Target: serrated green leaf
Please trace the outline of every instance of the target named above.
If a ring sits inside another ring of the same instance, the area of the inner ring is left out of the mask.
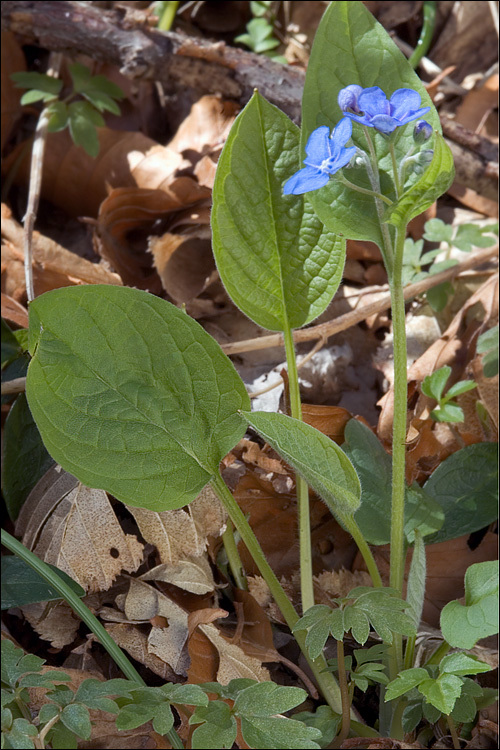
[[[68,125],[69,111],[65,102],[57,101],[51,104],[47,109],[47,115],[49,116],[48,125],[48,132],[57,132],[62,130]]]
[[[422,668],[414,668],[401,671],[395,680],[391,681],[387,686],[384,699],[386,702],[397,698],[407,693],[412,689],[418,686],[423,681],[428,679],[429,675],[426,669]]]
[[[418,685],[418,689],[425,697],[427,701],[439,711],[447,715],[453,710],[456,700],[460,696],[463,682],[460,677],[450,674],[444,674],[435,679],[430,679],[424,680]]]
[[[283,713],[292,709],[304,702],[307,697],[307,693],[302,688],[281,686],[271,682],[261,682],[247,688],[240,692],[237,697],[234,706],[234,710],[238,715],[243,716],[265,717]]]
[[[363,645],[368,639],[370,631],[369,617],[365,613],[354,606],[348,607],[344,610],[344,617],[343,624],[345,632],[351,630],[352,636],[357,642]]]
[[[341,721],[341,716],[333,712],[329,706],[325,705],[320,705],[315,712],[305,711],[294,714],[294,719],[300,721],[309,726],[319,729],[321,733],[321,739],[318,740],[320,747],[325,748],[329,746],[337,734]]]
[[[63,86],[63,81],[54,77],[35,72],[18,72],[11,74],[10,78],[14,81],[16,88],[32,89],[36,89],[42,92],[56,96],[59,94]]]
[[[353,514],[359,506],[361,491],[359,479],[351,462],[339,446],[314,427],[286,415],[267,412],[247,412],[242,415],[259,433],[307,482],[324,501],[333,514]]]
[[[71,704],[64,707],[60,716],[62,723],[72,732],[79,737],[85,740],[90,739],[92,728],[88,709],[84,706],[80,704]]]
[[[68,674],[57,670],[49,670],[41,674],[28,674],[23,676],[19,681],[19,686],[26,687],[41,687],[54,688],[54,681],[61,681],[70,682],[71,678]]]
[[[200,685],[188,684],[183,685],[179,684],[169,684],[171,685],[162,686],[162,690],[167,696],[170,702],[175,703],[180,703],[188,705],[208,705],[209,700],[207,695],[201,687]]]
[[[75,697],[75,701],[82,703],[90,709],[105,711],[115,714],[119,713],[118,707],[115,701],[107,697],[120,689],[116,683],[122,683],[122,680],[111,680],[104,683],[96,679],[89,678],[83,681],[78,688]]]
[[[452,243],[456,247],[466,252],[470,252],[475,247],[485,248],[494,245],[497,239],[487,235],[489,227],[479,227],[477,224],[467,223],[459,226]]]
[[[232,364],[214,340],[191,318],[168,302],[136,289],[96,285],[59,289],[40,296],[30,304],[30,350],[33,356],[28,373],[26,391],[29,405],[47,449],[59,464],[88,486],[106,490],[125,503],[158,511],[182,507],[193,500],[218,469],[219,463],[244,434],[246,427],[237,410],[250,407],[248,395]]]
[[[458,676],[462,676],[481,673],[491,671],[492,667],[476,658],[464,653],[455,653],[445,656],[441,661],[439,667],[441,673],[447,673],[454,674]]]
[[[122,707],[116,719],[116,728],[122,731],[126,731],[134,729],[153,719],[157,705],[150,706],[143,704],[133,704],[129,704]]]
[[[498,488],[498,447],[496,443],[479,443],[465,447],[450,456],[441,463],[424,485],[425,492],[439,504],[445,515],[445,521],[441,529],[427,540],[427,543],[438,543],[477,531],[493,522],[497,516]]]
[[[121,112],[119,105],[110,97],[102,91],[86,91],[82,94],[99,112],[108,111],[118,116]]]
[[[41,706],[38,716],[39,724],[42,725],[54,718],[58,715],[60,711],[59,707],[52,703],[46,703]]]
[[[95,125],[88,115],[88,111],[83,108],[86,102],[74,102],[68,106],[68,121],[70,133],[74,144],[83,148],[91,157],[96,158],[99,152],[100,147]],[[102,122],[101,126],[105,124],[101,117]],[[92,109],[88,104],[88,109]],[[98,114],[94,109],[94,113]]]
[[[204,722],[194,730],[191,743],[193,750],[221,750],[225,748],[231,748],[236,738],[237,730],[236,720],[232,715],[230,707],[225,702],[217,701],[210,701],[207,706],[198,706],[189,720],[190,725]]]
[[[50,93],[43,91],[33,89],[23,94],[19,103],[23,106],[31,104],[40,101],[48,102],[54,99],[54,95]]]
[[[453,232],[453,227],[449,224],[447,224],[440,219],[435,218],[428,220],[425,224],[424,229],[425,229],[423,237],[430,242],[444,242],[451,243]]]
[[[465,606],[456,601],[447,603],[441,612],[440,623],[443,636],[452,647],[472,649],[478,640],[497,633],[499,628],[498,599],[499,580],[498,575],[498,560],[475,564],[469,567],[465,576],[465,591],[466,597]]]
[[[1,681],[11,687],[15,687],[17,680],[24,674],[28,672],[39,672],[44,664],[45,660],[30,654],[25,655],[22,649],[18,648],[9,639],[3,639],[1,643]]]
[[[284,750],[305,749],[317,750],[321,746],[313,740],[322,738],[320,730],[293,719],[270,717],[241,717],[241,729],[244,740],[252,748],[272,749],[278,747]]]
[[[1,606],[2,610],[38,602],[53,601],[61,599],[61,595],[41,578],[32,567],[15,555],[4,556],[2,563],[2,583]],[[85,596],[85,590],[65,573],[53,565],[49,565],[79,597]]]
[[[441,399],[447,382],[451,373],[451,367],[445,365],[431,374],[425,377],[421,385],[422,392],[427,396],[434,399],[439,402]]]
[[[66,727],[61,722],[57,722],[47,735],[47,738],[50,743],[53,750],[77,750],[78,746],[78,741],[77,736]]]
[[[213,193],[212,225],[214,255],[223,283],[236,305],[257,324],[271,330],[300,327],[310,322],[325,310],[339,285],[345,260],[345,243],[324,229],[309,201],[301,196],[283,196],[283,183],[295,172],[299,151],[299,130],[282,112],[256,93],[234,123],[219,160]]]
[[[477,711],[476,703],[472,697],[462,693],[457,699],[451,714],[453,720],[459,723],[464,723],[473,721],[476,715]]]
[[[10,731],[5,735],[11,748],[15,750],[30,750],[35,747],[31,739],[37,736],[38,732],[37,728],[24,718],[16,718],[13,722]]]
[[[453,402],[445,403],[431,411],[431,417],[437,421],[442,422],[459,423],[464,421],[464,414],[462,408]]]
[[[319,126],[333,127],[343,116],[337,103],[338,91],[351,84],[358,84],[365,88],[377,85],[389,96],[398,88],[408,87],[421,94],[422,106],[431,106],[431,111],[424,116],[437,132],[441,132],[439,117],[423,85],[403,55],[383,28],[361,2],[330,2],[317,31],[307,69],[302,106],[302,150],[312,131]],[[331,231],[344,234],[348,238],[375,241],[380,247],[383,243],[378,216],[373,198],[353,191],[332,179],[324,188],[309,194],[319,217]],[[381,173],[382,192],[394,199],[391,164],[387,140],[377,133],[373,135]],[[398,162],[413,145],[411,123],[399,137],[395,147]],[[346,170],[348,179],[370,190],[364,169]],[[365,151],[366,143],[362,126],[353,123],[353,142]],[[412,175],[408,184],[414,184],[416,177]],[[295,170],[301,166],[298,159]]]

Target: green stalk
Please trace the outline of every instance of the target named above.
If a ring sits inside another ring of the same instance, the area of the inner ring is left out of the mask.
[[[336,511],[336,514],[339,520],[353,538],[364,560],[371,578],[374,587],[382,587],[383,583],[376,563],[370,548],[353,516]]]
[[[29,550],[25,546],[6,531],[1,530],[1,543],[33,568],[41,578],[54,588],[95,635],[117,665],[128,679],[142,686],[146,686],[145,682],[133,666],[119,646],[113,640],[99,621],[66,582],[61,579],[48,565]],[[176,731],[172,728],[166,735],[174,748],[181,750],[184,746]]]
[[[163,11],[158,23],[158,29],[164,31],[170,31],[175,18],[176,13],[179,5],[179,0],[170,0],[167,2],[163,3]]]
[[[408,61],[415,70],[420,61],[426,54],[430,46],[434,31],[436,19],[436,6],[437,4],[435,0],[424,0],[423,7],[423,24],[420,37],[414,50]]]
[[[342,640],[337,640],[337,663],[340,689],[342,698],[342,719],[341,730],[332,744],[332,748],[341,748],[344,741],[348,736],[351,722],[349,692],[345,665],[344,650],[344,645]]]
[[[342,183],[347,187],[351,189],[364,194],[369,195],[389,205],[393,205],[392,201],[381,193],[366,189],[359,186],[351,182],[344,176],[342,172],[337,172],[337,181]]]
[[[303,613],[314,605],[313,579],[310,520],[309,497],[308,486],[304,479],[296,474],[296,485],[298,512],[300,572],[302,607]],[[302,411],[294,342],[292,330],[288,325],[284,331],[284,340],[288,371],[289,391],[291,416],[302,421]]]
[[[234,582],[239,589],[248,590],[248,587],[242,564],[234,537],[234,527],[231,521],[229,519],[226,528],[226,529],[222,535],[223,544],[227,556],[229,567],[233,576]]]

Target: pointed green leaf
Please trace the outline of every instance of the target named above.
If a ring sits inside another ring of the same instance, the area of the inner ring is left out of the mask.
[[[128,504],[158,511],[180,507],[191,502],[203,487],[218,470],[219,462],[244,435],[245,425],[237,410],[249,408],[249,397],[232,364],[214,340],[190,317],[166,301],[136,289],[97,285],[59,289],[40,296],[30,304],[30,350],[32,357],[27,378],[28,403],[48,451],[59,464],[88,486],[104,489]]]
[[[10,75],[16,86],[16,88],[35,89],[44,92],[53,96],[57,96],[63,88],[63,81],[57,78],[36,72],[17,72]]]
[[[306,693],[302,688],[281,686],[271,682],[262,682],[248,687],[239,693],[234,704],[234,709],[239,715],[264,717],[283,713],[292,709],[301,704],[307,697]]]
[[[307,69],[302,108],[302,150],[312,130],[325,125],[331,128],[338,123],[343,115],[337,103],[338,91],[352,83],[366,88],[378,85],[389,97],[397,88],[412,88],[421,95],[422,106],[431,106],[431,111],[424,116],[437,132],[441,132],[439,117],[423,85],[404,56],[384,29],[361,2],[340,0],[330,4],[325,12],[316,34]],[[375,202],[371,196],[362,195],[340,184],[333,178],[325,187],[309,194],[319,217],[331,231],[344,234],[347,238],[371,240],[380,246],[383,242]],[[394,200],[391,164],[387,140],[370,129],[375,145],[381,173],[382,191]],[[396,146],[397,161],[413,146],[411,122],[399,136]],[[346,169],[345,173],[349,180],[365,188],[371,189],[363,169]],[[366,151],[366,142],[362,126],[353,122],[353,142]],[[412,174],[407,184],[413,185],[418,178]],[[295,170],[301,166],[298,159]]]
[[[61,599],[61,595],[41,578],[36,571],[23,560],[14,555],[3,556],[2,565],[2,573],[1,610],[44,601],[53,601]],[[80,597],[85,596],[85,590],[63,571],[54,566],[49,565],[72,589]]]
[[[338,512],[352,514],[359,507],[361,492],[360,482],[353,465],[339,446],[318,430],[307,424],[286,415],[267,412],[247,412],[242,415],[269,443],[306,481],[324,501],[334,515]]]
[[[250,748],[281,748],[285,750],[319,750],[320,746],[313,740],[322,738],[320,730],[293,719],[277,717],[246,717],[241,717],[241,727],[243,738]]]
[[[411,668],[413,669],[404,670],[399,673],[398,677],[387,685],[384,701],[393,700],[407,693],[429,677],[427,670],[423,668]]]
[[[90,739],[91,733],[91,723],[88,709],[84,706],[80,704],[71,704],[64,707],[60,715],[62,723],[66,726],[66,728],[73,732],[79,737],[86,740]]]
[[[431,374],[425,377],[422,383],[421,388],[422,392],[427,396],[434,399],[439,402],[441,399],[447,382],[451,373],[451,367],[445,365]]]
[[[458,676],[462,676],[487,672],[492,670],[491,666],[470,655],[463,653],[456,653],[445,656],[441,661],[439,667],[440,673],[450,673]]]
[[[456,383],[450,387],[446,394],[446,398],[454,398],[477,387],[477,385],[474,381],[464,380]]]
[[[301,327],[316,318],[328,305],[340,283],[345,257],[345,243],[323,228],[309,201],[301,196],[283,196],[283,184],[295,171],[299,156],[299,130],[282,112],[256,93],[235,121],[219,160],[213,194],[212,222],[214,255],[221,278],[229,294],[238,307],[260,326],[272,330]]]
[[[428,679],[423,681],[419,684],[418,689],[425,697],[427,701],[439,711],[447,715],[451,713],[457,699],[461,693],[463,683],[460,677],[449,674],[443,674],[437,679]]]

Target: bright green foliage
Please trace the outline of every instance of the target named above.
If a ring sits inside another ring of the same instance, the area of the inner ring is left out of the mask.
[[[356,660],[356,668],[352,666],[353,657],[349,656],[345,656],[345,668],[349,675],[349,683],[355,686],[363,692],[367,690],[368,686],[375,684],[373,683],[387,684],[389,680],[385,672],[385,665],[379,662],[371,661],[373,659],[377,659],[382,660],[387,651],[387,646],[383,644],[378,644],[367,649],[358,649],[354,651],[354,656]],[[338,671],[338,659],[328,659],[328,664],[330,671]]]
[[[22,350],[15,335],[2,317],[1,322],[1,365],[2,369],[9,363],[21,354]]]
[[[438,667],[404,669],[386,688],[385,700],[390,701],[404,695],[408,696],[413,705],[411,714],[407,716],[407,726],[416,720],[415,727],[422,715],[422,710],[417,708],[420,702],[425,713],[425,704],[429,704],[438,712],[437,716],[431,713],[430,720],[436,722],[440,714],[452,715],[457,701],[463,694],[465,699],[457,708],[463,713],[470,708],[470,703],[467,698],[483,693],[481,688],[468,679],[464,675],[476,674],[492,670],[490,666],[466,654],[459,653],[445,656]],[[421,699],[414,700],[415,696],[412,692],[416,687],[426,703],[422,705]],[[472,719],[475,714],[475,705]]]
[[[497,633],[499,626],[498,612],[499,584],[498,561],[489,561],[471,565],[465,575],[465,606],[456,600],[448,603],[441,612],[440,623],[444,639],[451,645],[458,648],[472,649],[478,640]]]
[[[403,263],[402,278],[403,287],[411,283],[415,283],[427,277],[432,271],[432,265],[428,271],[422,270],[423,266],[429,265],[441,251],[439,248],[434,250],[428,251],[423,253],[424,241],[422,240],[415,241],[411,238],[405,239]]]
[[[89,487],[105,489],[126,503],[159,511],[180,507],[192,501],[203,487],[218,470],[219,462],[244,434],[245,426],[237,410],[249,408],[249,399],[243,384],[231,363],[214,340],[192,319],[168,302],[136,289],[97,285],[61,289],[42,295],[30,304],[30,351],[32,356],[27,379],[28,403],[49,453],[64,468]]]
[[[429,539],[428,543],[441,542],[480,530],[496,520],[498,508],[498,445],[494,443],[477,443],[466,447],[456,452],[443,461],[435,470],[424,486],[425,493],[440,505],[445,515],[445,521],[442,527]]]
[[[3,438],[2,475],[2,490],[8,512],[11,519],[15,520],[30,491],[51,466],[53,461],[42,442],[40,434],[29,409],[25,394],[18,395],[8,414],[5,422]]]
[[[246,27],[247,33],[237,36],[234,41],[237,43],[243,44],[256,53],[264,54],[277,62],[287,63],[286,59],[282,56],[272,52],[280,44],[279,40],[274,37],[274,25],[275,17],[272,11],[272,2],[266,1],[251,1],[250,6],[253,17],[248,23]]]
[[[298,328],[309,323],[326,309],[340,283],[345,259],[345,242],[326,230],[315,214],[310,202],[300,196],[283,196],[282,186],[295,170],[299,154],[299,130],[285,115],[256,92],[234,123],[219,160],[214,186],[212,218],[213,250],[222,281],[235,304],[258,325],[271,330]]]
[[[375,630],[385,643],[392,644],[393,633],[411,635],[415,633],[415,629],[409,617],[403,611],[408,607],[407,603],[395,595],[392,589],[381,588],[357,587],[350,592],[346,598],[332,600],[339,605],[335,610],[325,605],[314,605],[299,619],[292,631],[307,630],[306,643],[310,657],[314,659],[320,655],[330,634],[337,640],[342,640],[345,633],[351,631],[352,637],[361,644],[365,644],[370,632],[370,627]]]
[[[13,607],[17,607],[36,602],[51,601],[61,599],[61,595],[43,580],[32,567],[15,555],[3,556],[1,576],[2,581],[1,598],[1,610]],[[85,596],[85,590],[63,571],[54,566],[50,566],[73,590],[80,597]]]
[[[434,161],[419,179],[413,173],[406,184],[409,189],[415,186],[413,193],[402,196],[398,206],[394,207],[391,221],[398,224],[436,200],[449,185],[452,178],[452,163],[446,144],[437,136],[441,131],[439,117],[424,87],[401,52],[383,28],[360,1],[330,3],[317,31],[307,71],[302,108],[302,149],[313,130],[322,125],[332,128],[343,116],[337,102],[338,91],[349,85],[358,84],[365,88],[378,85],[388,96],[401,87],[411,88],[421,95],[422,106],[431,106],[431,111],[424,117],[436,130]],[[311,194],[311,199],[319,217],[329,229],[350,238],[371,240],[381,246],[383,242],[379,218],[373,198],[356,192],[335,180],[331,180],[325,187]],[[377,133],[374,140],[381,176],[381,191],[391,199],[395,199],[391,164],[387,140]],[[411,124],[399,134],[395,146],[398,163],[413,145]],[[363,169],[350,169],[348,176],[351,181],[366,189],[372,189]],[[362,127],[354,123],[353,142],[365,151],[367,146]],[[300,166],[298,159],[296,169]]]
[[[482,360],[484,376],[492,378],[499,373],[498,363],[499,336],[499,324],[481,334],[477,341],[476,352],[485,355]]]
[[[372,544],[380,545],[387,544],[390,540],[391,482],[391,460],[378,439],[370,429],[357,420],[353,419],[346,424],[344,451],[351,461],[360,479],[362,491],[360,507],[355,514],[355,519],[367,541]],[[444,515],[438,503],[416,484],[406,489],[405,517],[405,535],[411,543],[414,538],[414,531],[418,528],[423,537],[436,532],[443,523]]]
[[[428,220],[425,224],[424,238],[431,242],[447,243],[449,249],[455,247],[465,252],[469,252],[475,247],[480,247],[485,248],[494,245],[497,239],[490,234],[498,234],[498,224],[494,224],[480,227],[476,224],[465,224],[459,225],[456,229],[437,218]]]
[[[19,72],[11,76],[18,88],[31,88],[21,99],[21,104],[28,104],[42,100],[46,106],[45,112],[48,118],[48,132],[56,132],[68,127],[75,145],[80,146],[91,156],[95,158],[100,150],[96,127],[103,127],[105,122],[100,113],[106,111],[119,116],[121,110],[115,100],[124,99],[122,89],[102,75],[92,76],[89,69],[79,63],[73,63],[69,68],[74,90],[63,100],[59,99],[63,86],[62,80],[43,74],[31,72]],[[83,100],[71,101],[76,96],[82,96]]]
[[[243,413],[245,418],[274,449],[300,474],[325,502],[333,514],[339,511],[350,514],[354,513],[359,506],[361,493],[360,483],[354,467],[343,451],[331,440],[318,430],[307,424],[286,415],[266,412]]]
[[[431,415],[436,421],[445,422],[464,422],[464,417],[463,410],[452,399],[477,387],[475,381],[459,381],[449,388],[445,396],[443,391],[451,373],[451,367],[445,365],[430,375],[426,376],[423,381],[421,387],[423,393],[429,397],[435,399],[438,403],[437,407],[431,411]]]
[[[317,740],[320,747],[325,748],[329,746],[338,733],[341,721],[341,716],[337,714],[328,705],[322,705],[317,708],[315,712],[306,711],[294,713],[294,719],[302,722],[308,726],[318,729],[321,733],[321,738]]]
[[[205,692],[198,685],[183,685],[167,684],[159,688],[153,688],[143,687],[134,689],[126,703],[122,700],[120,711],[116,721],[117,729],[125,731],[134,729],[152,720],[154,730],[160,734],[165,734],[173,727],[174,717],[171,707],[173,703],[201,706],[208,706],[208,698]]]
[[[190,719],[190,724],[200,724],[193,733],[192,748],[230,748],[235,740],[237,728],[236,717],[240,719],[241,731],[244,739],[249,746],[255,748],[316,748],[320,746],[314,741],[322,736],[320,730],[296,720],[277,716],[295,707],[304,701],[307,694],[300,688],[280,686],[270,682],[248,684],[250,680],[233,680],[226,686],[216,685],[216,692],[221,696],[235,701],[232,709],[227,703],[218,700],[212,701],[206,706],[197,707]],[[209,690],[210,684],[204,688]]]

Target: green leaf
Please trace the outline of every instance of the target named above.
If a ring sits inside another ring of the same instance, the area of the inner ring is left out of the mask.
[[[324,501],[334,516],[339,510],[343,513],[351,514],[359,507],[361,491],[359,479],[351,462],[339,446],[318,430],[305,423],[285,415],[267,412],[249,412],[242,415],[259,433],[307,482]]]
[[[37,728],[25,719],[23,718],[16,718],[13,722],[10,731],[5,734],[5,739],[9,742],[9,747],[15,750],[30,750],[35,747],[31,739],[37,736],[38,732]]]
[[[188,705],[208,705],[209,700],[208,697],[202,688],[198,685],[184,684],[186,685],[176,684],[163,685],[161,689],[167,696],[170,702],[175,703],[180,703]]]
[[[462,408],[453,402],[443,403],[442,405],[431,411],[431,417],[437,421],[442,422],[459,423],[464,421],[464,414]]]
[[[242,690],[237,697],[234,706],[234,710],[240,715],[250,715],[258,717],[270,716],[283,713],[292,709],[304,702],[307,698],[307,694],[302,688],[281,686],[271,682],[261,682]]]
[[[346,425],[344,451],[353,464],[361,483],[361,505],[354,517],[368,543],[379,545],[390,543],[391,495],[391,459],[378,439],[369,428],[352,418]],[[440,528],[444,518],[437,502],[416,485],[406,489],[405,516],[405,534],[411,543],[416,527],[424,537]]]
[[[57,722],[48,734],[47,738],[50,742],[51,746],[54,750],[77,750],[78,746],[78,741],[77,736],[66,727],[61,722]]]
[[[237,730],[236,720],[232,714],[229,706],[221,701],[210,701],[207,706],[198,706],[189,720],[189,724],[197,724],[203,722],[201,726],[197,727],[193,732],[191,745],[194,750],[221,750],[225,748],[231,748],[236,738]]]
[[[477,341],[476,349],[478,353],[486,353],[482,361],[484,376],[491,378],[498,374],[499,368],[498,364],[499,356],[499,327],[497,325],[480,335]]]
[[[317,739],[320,747],[325,748],[329,746],[338,733],[341,721],[341,716],[333,712],[329,706],[325,705],[320,705],[315,712],[305,711],[294,714],[294,719],[302,722],[308,726],[313,727],[320,730],[321,734],[321,739]]]
[[[43,444],[37,427],[34,421],[28,406],[24,392],[17,397],[8,414],[5,423],[3,439],[2,482],[2,490],[9,516],[12,520],[16,519],[23,504],[32,489],[53,463],[52,459]]]
[[[415,703],[410,703],[406,705],[403,711],[402,722],[403,729],[405,733],[411,733],[418,725],[422,718],[422,702],[420,701]]]
[[[421,94],[422,106],[431,106],[431,111],[424,116],[437,132],[441,132],[439,117],[423,85],[403,55],[383,28],[361,2],[343,1],[329,4],[317,31],[307,69],[302,106],[302,131],[301,142],[303,150],[311,132],[318,127],[326,125],[330,128],[337,124],[343,115],[337,103],[338,92],[349,84],[358,84],[364,87],[378,86],[389,96],[398,88],[409,87]],[[353,191],[332,179],[324,188],[310,193],[311,200],[321,221],[332,231],[353,239],[372,240],[380,246],[383,242],[379,220],[373,198]],[[382,192],[394,199],[391,162],[386,139],[372,130],[381,173]],[[396,155],[399,162],[413,145],[411,122],[400,135],[396,145]],[[364,170],[349,169],[347,175],[349,180],[370,189]],[[362,126],[353,122],[353,142],[363,149],[367,148]],[[301,166],[297,158],[294,172]],[[410,185],[416,178],[412,175]]]
[[[439,669],[441,674],[446,673],[454,674],[458,676],[462,676],[481,673],[491,671],[492,667],[476,658],[464,653],[454,653],[446,656],[440,661]]]
[[[425,546],[421,534],[416,532],[415,540],[409,574],[408,573],[407,596],[407,601],[409,605],[407,613],[413,622],[416,630],[418,630],[422,616],[423,607],[425,595],[426,569],[426,561]]]
[[[377,588],[368,590],[357,597],[352,607],[365,614],[374,629],[385,643],[392,643],[394,633],[406,635],[414,635],[416,630],[410,617],[401,610],[408,607],[407,603],[400,598],[390,589]],[[349,593],[349,597],[356,596],[356,589]],[[344,616],[344,625],[346,621],[347,607]]]
[[[61,721],[66,727],[68,729],[79,737],[85,740],[90,739],[92,728],[88,709],[84,706],[80,704],[71,704],[64,707],[61,713]]]
[[[422,705],[422,709],[423,717],[429,724],[433,725],[437,723],[441,717],[441,711],[433,706],[432,704],[423,701]]]
[[[451,367],[445,365],[431,374],[425,377],[421,385],[422,392],[427,396],[434,399],[439,402],[443,395],[444,389],[451,373]]]
[[[467,380],[459,381],[449,388],[446,394],[446,399],[450,398],[454,398],[476,388],[477,384],[473,381]]]
[[[450,674],[442,674],[436,679],[428,679],[421,682],[418,686],[418,690],[425,696],[426,700],[438,710],[446,715],[450,714],[454,707],[455,703],[461,692],[463,683],[460,677]]]
[[[422,668],[414,668],[401,671],[395,680],[391,681],[387,686],[384,699],[386,702],[397,698],[407,693],[412,689],[418,686],[423,681],[428,679],[429,675],[426,669]]]
[[[434,154],[431,163],[418,180],[410,189],[406,191],[394,205],[387,208],[385,212],[385,221],[401,229],[405,227],[411,219],[421,214],[439,198],[450,187],[454,177],[454,165],[452,153],[441,134],[436,131],[433,142]],[[426,119],[430,116],[426,115]]]
[[[430,242],[444,242],[451,244],[453,233],[453,227],[449,224],[447,224],[439,219],[435,218],[427,221],[424,227],[425,231],[423,237]]]
[[[126,731],[134,729],[146,723],[152,719],[155,713],[157,707],[156,705],[134,704],[136,703],[123,706],[120,710],[120,712],[116,719],[116,728],[121,731]]]
[[[443,542],[485,528],[497,518],[498,486],[497,482],[498,472],[497,443],[478,443],[466,447],[451,455],[440,464],[424,485],[425,492],[439,504],[445,515],[444,525],[437,533],[428,539],[427,543]]]
[[[479,639],[497,634],[499,628],[498,611],[498,592],[499,586],[498,561],[490,561],[471,565],[468,569],[465,576],[465,606],[456,600],[446,604],[441,613],[440,622],[443,636],[450,645],[457,648],[472,649]]]
[[[3,638],[1,645],[1,678],[2,682],[14,688],[17,682],[22,675],[30,672],[40,672],[45,660],[30,654],[25,655],[22,649],[16,647],[13,642]]]
[[[26,89],[36,89],[56,97],[61,92],[63,85],[63,81],[54,77],[35,72],[17,72],[10,75],[17,88]]]
[[[278,747],[284,750],[305,749],[315,750],[321,746],[313,740],[322,738],[320,730],[293,719],[274,717],[242,717],[240,718],[242,735],[245,741],[252,748],[272,749]]]
[[[218,469],[219,463],[245,433],[245,424],[237,410],[250,407],[248,395],[232,364],[214,340],[191,318],[168,302],[136,289],[95,285],[60,289],[41,295],[30,304],[30,350],[33,356],[28,373],[26,391],[29,405],[49,453],[64,468],[88,486],[106,490],[125,503],[158,511],[182,507],[193,500]]]
[[[487,232],[490,231],[490,227],[479,227],[477,224],[467,223],[459,226],[452,244],[456,247],[465,252],[469,252],[475,247],[480,247],[484,248],[492,246],[497,242],[497,238],[491,236],[487,236]]]
[[[47,114],[49,115],[48,128],[48,132],[57,132],[62,130],[68,125],[69,113],[68,105],[60,101],[55,101],[47,109]]]
[[[445,282],[426,291],[426,300],[435,312],[441,312],[446,307],[450,295],[453,294],[453,287],[450,282]]]
[[[80,146],[93,158],[97,157],[100,148],[97,134],[96,127],[103,127],[105,122],[101,115],[87,102],[80,101],[69,103],[68,110],[69,126],[71,137],[76,146]]]
[[[294,173],[299,157],[299,129],[281,112],[256,92],[232,127],[218,163],[213,193],[212,225],[214,255],[223,283],[234,302],[247,316],[264,328],[281,331],[288,327],[298,328],[309,323],[326,309],[340,283],[345,259],[345,243],[323,227],[309,201],[301,196],[285,196],[282,189],[285,181]]]
[[[54,95],[40,90],[32,89],[34,90],[27,91],[21,98],[20,102],[23,106],[31,104],[40,101],[49,102],[54,100]]]
[[[120,680],[111,680],[103,683],[99,680],[90,678],[83,681],[80,685],[75,696],[75,701],[84,704],[87,708],[104,711],[115,714],[119,713],[118,707],[115,701],[107,697],[119,688],[116,684],[124,681]],[[129,686],[130,691],[130,681]]]
[[[338,639],[342,639],[344,631],[343,624],[343,612],[339,609],[333,610],[326,605],[315,605],[307,610],[307,611],[297,622],[293,628],[293,633],[302,630],[307,630],[306,645],[310,658],[314,659],[320,655],[324,647],[332,629]]]
[[[170,706],[166,701],[156,707],[153,720],[153,729],[160,735],[166,734],[170,731],[174,724],[174,716]]]
[[[23,352],[16,337],[2,317],[1,322],[1,364],[2,368],[17,357]]]
[[[451,714],[452,719],[456,722],[460,723],[464,723],[473,721],[476,715],[477,711],[476,703],[473,697],[469,695],[464,695],[463,692],[457,699]]]
[[[45,687],[53,689],[54,687],[54,681],[64,681],[68,682],[71,681],[71,677],[66,673],[55,670],[49,670],[42,674],[34,673],[36,674],[30,673],[20,678],[19,685],[23,687]]]

